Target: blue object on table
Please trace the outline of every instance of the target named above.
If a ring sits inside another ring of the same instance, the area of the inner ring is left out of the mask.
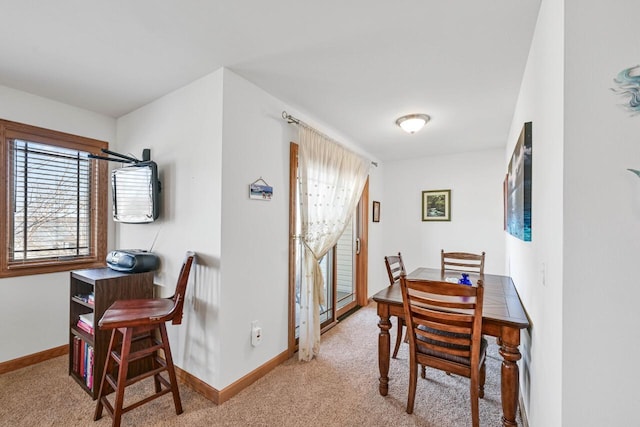
[[[462,278],[458,280],[458,283],[461,284],[468,285],[472,285],[472,283],[469,279],[469,275],[465,273],[463,273],[461,274]]]

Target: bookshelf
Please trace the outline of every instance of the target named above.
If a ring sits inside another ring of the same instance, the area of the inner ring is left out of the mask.
[[[110,330],[100,331],[97,324],[108,307],[116,300],[146,298],[153,298],[153,272],[137,273],[125,273],[106,268],[78,270],[70,272],[70,312],[69,335],[69,375],[95,400],[98,394],[98,390],[111,334]],[[137,366],[132,366],[130,374],[134,375],[146,369],[145,360],[140,360]],[[87,322],[91,322],[92,316],[95,323],[92,330],[87,327]],[[85,323],[78,326],[79,318],[84,319]],[[90,300],[89,295],[94,295]]]

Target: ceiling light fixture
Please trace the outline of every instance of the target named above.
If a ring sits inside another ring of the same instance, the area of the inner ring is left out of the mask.
[[[430,116],[423,114],[411,114],[400,117],[396,120],[396,124],[406,132],[412,134],[420,130],[426,123],[430,121]]]

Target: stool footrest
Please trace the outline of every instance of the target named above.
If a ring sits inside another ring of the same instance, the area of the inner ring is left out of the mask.
[[[172,391],[171,390],[170,388],[162,388],[161,391],[147,397],[128,406],[123,408],[122,412],[125,413],[138,407],[153,400],[162,396]]]
[[[155,369],[148,371],[136,376],[129,379],[125,383],[125,387],[126,387],[142,380],[152,376],[157,375],[159,380],[163,381],[169,388],[171,384],[166,381],[159,373],[165,371],[169,371],[165,363],[158,361],[161,365],[161,366]],[[111,373],[107,373],[106,379],[110,386],[115,390],[117,390],[117,380]]]
[[[123,414],[140,406],[164,395],[171,392],[171,388],[162,388],[161,391],[157,392],[126,407],[122,407],[122,414]],[[106,396],[101,397],[101,402],[103,406],[107,411],[110,416],[113,417],[114,411],[113,407],[109,401]],[[161,381],[165,385],[167,385],[163,377]]]
[[[161,366],[161,367],[151,370],[127,380],[125,384],[125,387],[131,385],[135,383],[151,376],[157,375],[158,377],[162,378],[159,374],[160,372],[167,371],[167,370],[166,366]]]
[[[148,357],[157,351],[164,348],[162,344],[158,344],[130,353],[129,352],[128,362],[130,363],[143,358]],[[111,357],[113,357],[115,361],[119,364],[121,363],[121,356],[119,351],[115,350],[111,352]]]

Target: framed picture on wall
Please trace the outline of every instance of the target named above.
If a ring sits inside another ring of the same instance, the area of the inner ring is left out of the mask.
[[[380,202],[378,201],[373,201],[372,216],[373,222],[380,222]]]
[[[507,211],[506,226],[507,232],[517,238],[527,242],[532,241],[532,122],[526,122],[523,126],[509,164],[507,176]]]
[[[503,230],[507,230],[508,205],[508,173],[505,177],[503,184]]]
[[[422,191],[422,221],[451,221],[451,190],[431,190],[431,191]]]
[[[261,178],[260,178],[249,185],[249,198],[255,200],[259,200],[270,201],[273,196],[273,187],[269,185]]]

